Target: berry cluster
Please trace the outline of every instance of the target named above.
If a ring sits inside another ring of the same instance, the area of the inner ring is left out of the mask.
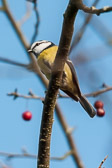
[[[102,117],[105,115],[105,112],[103,108],[104,105],[102,101],[97,101],[94,103],[94,107],[95,107],[97,111],[95,112],[97,112],[97,116]]]

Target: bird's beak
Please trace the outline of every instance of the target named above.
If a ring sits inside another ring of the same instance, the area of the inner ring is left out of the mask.
[[[31,48],[30,50],[29,48],[28,53],[32,52]]]

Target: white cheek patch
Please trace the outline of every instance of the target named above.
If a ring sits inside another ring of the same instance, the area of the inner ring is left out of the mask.
[[[36,46],[33,50],[34,53],[38,55],[38,53],[39,55],[41,51],[39,47],[39,46]]]
[[[31,48],[32,48],[33,52],[38,55],[39,54],[45,49],[52,44],[50,43],[52,42],[43,42],[41,43],[36,46],[37,43],[33,44]],[[34,48],[34,46],[35,46],[35,47]]]
[[[44,50],[46,48],[51,45],[51,42],[46,42],[48,43],[42,43],[38,46],[36,47],[38,47],[40,52]]]

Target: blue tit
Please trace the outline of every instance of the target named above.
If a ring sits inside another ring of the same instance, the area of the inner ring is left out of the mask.
[[[79,101],[82,106],[89,115],[90,117],[94,117],[96,114],[95,110],[94,109],[90,103],[88,101],[85,96],[81,93],[77,77],[76,72],[72,63],[68,58],[66,62],[66,64],[65,62],[63,73],[60,89],[64,92],[74,100],[78,102]],[[35,42],[31,45],[31,48],[27,51],[30,52],[31,52],[36,56],[38,65],[41,71],[46,77],[49,81],[50,80],[52,68],[55,58],[58,48],[59,47],[49,41],[43,40]],[[57,67],[58,69],[58,64]]]

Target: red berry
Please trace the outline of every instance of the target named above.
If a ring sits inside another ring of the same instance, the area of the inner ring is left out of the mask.
[[[105,113],[104,109],[100,108],[98,109],[97,110],[97,116],[102,117],[106,114]]]
[[[103,108],[104,105],[102,101],[96,101],[94,104],[94,106],[96,109]]]
[[[26,111],[22,114],[22,118],[26,121],[27,121],[31,120],[32,116],[32,113],[30,111]]]

